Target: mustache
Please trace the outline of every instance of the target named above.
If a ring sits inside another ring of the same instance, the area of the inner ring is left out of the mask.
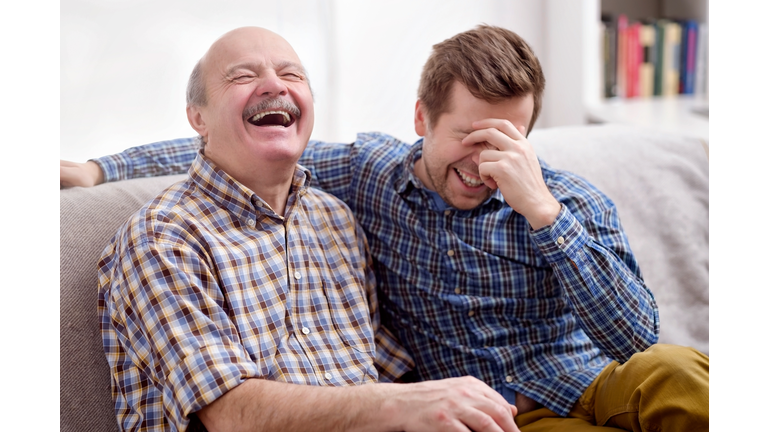
[[[301,118],[301,110],[294,104],[290,101],[283,98],[276,97],[263,100],[257,104],[246,108],[243,114],[243,118],[247,120],[248,119],[259,112],[271,110],[284,110],[291,114],[294,118],[299,119]]]

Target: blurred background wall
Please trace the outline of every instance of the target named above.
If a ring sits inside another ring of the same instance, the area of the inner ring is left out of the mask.
[[[585,123],[584,102],[599,95],[597,80],[588,78],[597,72],[599,0],[401,0],[379,1],[357,0],[284,0],[279,2],[259,0],[61,0],[61,158],[78,161],[113,153],[131,146],[159,140],[195,135],[185,118],[185,83],[194,64],[216,38],[233,28],[250,25],[266,27],[285,37],[294,47],[308,71],[315,94],[316,121],[313,139],[351,141],[361,131],[384,131],[405,140],[414,141],[413,113],[420,70],[435,43],[482,23],[504,26],[520,34],[537,52],[547,78],[544,107],[536,128]]]

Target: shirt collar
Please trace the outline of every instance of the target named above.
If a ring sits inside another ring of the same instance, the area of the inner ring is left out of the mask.
[[[409,151],[405,156],[401,166],[403,174],[401,178],[396,181],[395,186],[397,192],[403,196],[410,195],[410,192],[417,189],[420,189],[426,192],[431,192],[426,188],[421,180],[415,175],[414,165],[416,161],[422,157],[423,138],[420,139],[414,143]],[[484,206],[496,200],[502,204],[505,203],[503,196],[498,188],[491,195],[480,207]],[[420,195],[428,197],[428,193]],[[427,201],[432,202],[434,201],[428,198]]]
[[[219,168],[200,151],[188,171],[192,182],[205,194],[215,201],[219,206],[228,210],[240,218],[263,215],[283,219],[283,217],[275,213],[263,199]],[[309,170],[297,164],[294,170],[290,193],[286,205],[286,216],[290,210],[307,191],[310,184],[311,174]]]

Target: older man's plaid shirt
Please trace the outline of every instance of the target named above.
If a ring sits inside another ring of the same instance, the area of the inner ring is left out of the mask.
[[[172,186],[132,217],[106,249],[99,264],[99,311],[105,350],[111,370],[118,423],[126,430],[177,430],[189,424],[187,416],[210,403],[249,377],[309,385],[342,386],[394,380],[409,370],[413,362],[391,335],[380,326],[374,278],[364,236],[348,208],[334,197],[307,187],[309,172],[297,167],[284,218],[276,214],[255,195],[200,155],[189,170],[190,179]]]
[[[563,416],[612,358],[621,362],[659,340],[658,311],[652,293],[646,288],[613,203],[590,183],[574,174],[552,169],[541,160],[544,178],[553,195],[564,206],[553,225],[532,232],[526,220],[505,203],[499,191],[480,207],[465,211],[441,207],[413,173],[413,162],[421,156],[421,142],[411,145],[381,133],[360,134],[352,144],[311,142],[299,162],[313,174],[313,184],[347,202],[368,236],[382,304],[382,322],[397,335],[416,360],[415,373],[420,380],[465,375],[477,376],[511,400],[518,390]],[[176,173],[188,165],[195,152],[194,139],[186,138],[138,146],[120,154],[98,159],[107,180]]]

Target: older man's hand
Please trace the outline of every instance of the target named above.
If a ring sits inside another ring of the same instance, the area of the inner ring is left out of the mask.
[[[509,403],[498,393],[481,381],[473,377],[454,378],[410,384],[405,387],[400,387],[397,398],[400,402],[400,415],[404,422],[403,429],[409,431],[431,431],[435,430],[446,431],[519,432],[514,420],[518,409]]]
[[[103,173],[99,165],[92,161],[81,163],[73,162],[64,160],[60,160],[60,188],[77,187],[91,187],[103,183],[104,180]]]

